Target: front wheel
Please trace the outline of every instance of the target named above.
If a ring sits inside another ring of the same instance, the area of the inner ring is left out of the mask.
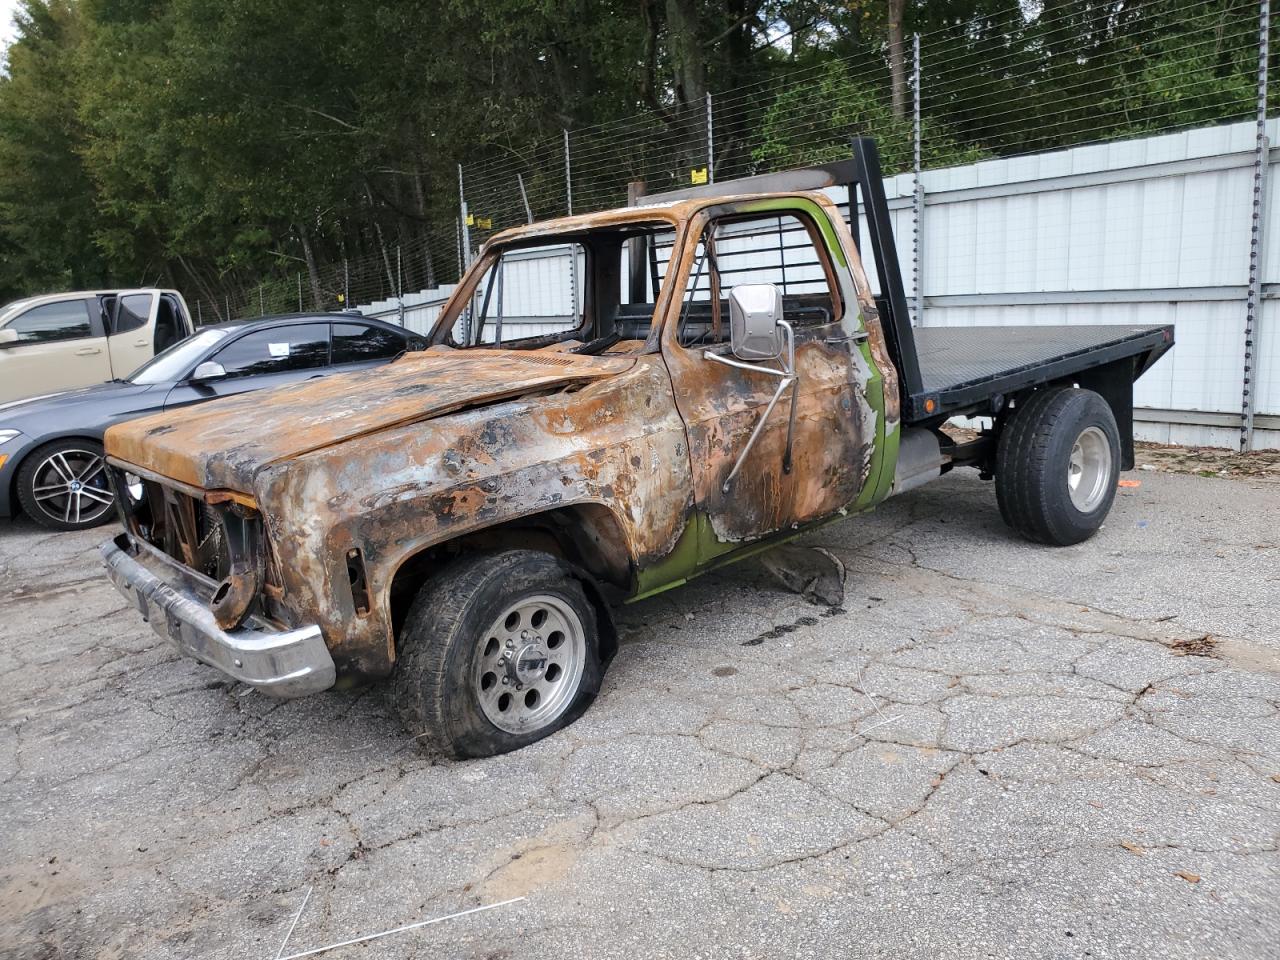
[[[1054,387],[1034,392],[1013,415],[1002,431],[997,451],[996,489],[1000,512],[1010,527],[1031,541],[1062,546],[1076,544],[1092,536],[1101,526],[1111,508],[1116,492],[1121,457],[1119,432],[1110,405],[1096,392],[1070,387]]]
[[[16,481],[18,498],[24,512],[35,521],[48,529],[63,531],[83,530],[102,524],[114,516],[114,496],[107,478],[103,447],[100,443],[87,439],[72,438],[53,441],[34,450],[22,463]]]
[[[409,732],[455,757],[480,757],[503,753],[532,743],[571,723],[584,711],[598,691],[603,672],[596,612],[565,563],[548,554],[525,549],[465,557],[441,571],[418,592],[401,633],[398,660],[392,680],[392,700]]]

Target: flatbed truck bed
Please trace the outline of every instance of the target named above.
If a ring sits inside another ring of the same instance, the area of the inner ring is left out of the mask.
[[[1132,358],[1141,358],[1142,366],[1134,371],[1135,378],[1160,356],[1172,341],[1172,326],[1124,326],[1118,325],[954,327],[917,327],[914,332],[924,395],[935,397],[942,409],[951,410],[966,407],[996,395],[1010,395],[1035,384]]]

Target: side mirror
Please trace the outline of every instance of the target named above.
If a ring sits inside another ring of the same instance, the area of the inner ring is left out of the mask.
[[[194,382],[215,380],[226,376],[225,368],[219,363],[210,359],[199,364],[192,373],[189,379]]]
[[[773,360],[781,354],[783,346],[782,330],[779,325],[783,320],[783,306],[781,293],[775,284],[739,284],[729,291],[731,347],[735,357],[746,361]]]
[[[0,347],[10,344],[15,343],[19,340],[19,331],[9,328],[0,328]]]

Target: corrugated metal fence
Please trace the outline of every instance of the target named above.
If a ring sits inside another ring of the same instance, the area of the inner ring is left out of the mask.
[[[1135,396],[1137,437],[1158,442],[1237,447],[1241,433],[1246,354],[1250,354],[1255,449],[1280,448],[1280,204],[1265,204],[1261,232],[1261,300],[1251,344],[1245,344],[1255,185],[1255,124],[1241,123],[978,163],[922,173],[922,203],[915,198],[915,179],[908,173],[885,181],[908,289],[918,281],[923,308],[916,323],[944,326],[1033,324],[1176,323],[1178,345],[1139,382]],[[567,275],[565,270],[544,271],[534,261],[512,264],[505,281],[518,300],[546,305],[508,318],[504,339],[554,329],[573,292],[538,289]],[[444,287],[361,307],[366,314],[403,318],[407,326],[426,332],[453,288]],[[1274,174],[1280,151],[1268,150],[1267,171]],[[1268,142],[1274,144],[1280,121],[1268,121]],[[832,191],[837,203],[848,202],[842,191]]]

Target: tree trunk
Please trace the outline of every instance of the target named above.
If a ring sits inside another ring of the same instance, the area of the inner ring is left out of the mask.
[[[298,229],[307,268],[313,303],[313,309],[320,310],[325,306],[321,288],[318,270],[308,230],[305,225],[300,223]]]
[[[688,185],[688,170],[702,166],[706,163],[705,136],[706,66],[697,0],[666,0],[667,42],[675,103],[675,125],[679,132],[678,166],[682,169],[679,176],[683,185]]]
[[[375,207],[371,190],[367,182],[365,188],[366,198],[369,204],[370,212],[379,248],[383,262],[389,290],[395,291],[395,281],[389,258],[382,228],[377,216],[377,212]]]
[[[187,260],[181,254],[177,256],[179,262],[196,284],[201,293],[202,299],[206,299],[211,303],[215,316],[225,320],[233,319],[229,316],[223,317],[218,303],[218,299],[201,274],[193,268]],[[192,316],[193,323],[197,317]]]
[[[425,288],[432,288],[436,286],[434,267],[431,256],[429,231],[427,227],[429,220],[423,182],[422,167],[420,162],[415,164],[415,172],[412,178],[416,208],[419,219],[417,230],[423,246],[423,255],[425,270]]]
[[[682,108],[705,102],[706,86],[706,68],[702,33],[696,0],[666,0],[666,13],[673,82],[677,105]]]
[[[903,18],[905,7],[905,0],[888,0],[888,39],[892,113],[896,119],[903,119],[906,115],[907,90]]]

